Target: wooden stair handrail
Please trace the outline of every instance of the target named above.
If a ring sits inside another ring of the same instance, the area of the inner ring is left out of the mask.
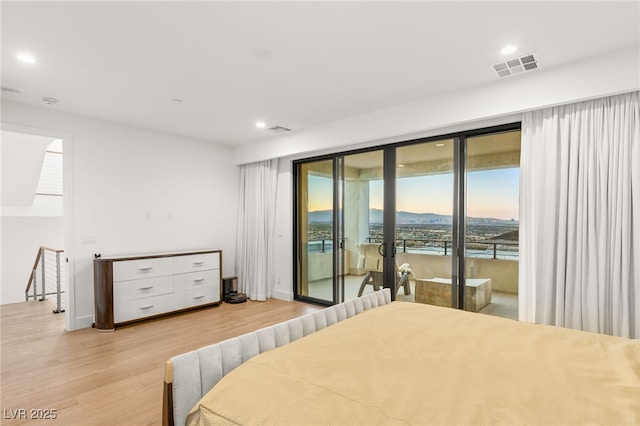
[[[56,249],[44,246],[40,246],[40,249],[54,252],[58,253],[59,252],[64,252],[64,249]]]
[[[31,285],[33,281],[33,270],[37,269],[37,266],[40,260],[43,251],[47,250],[50,251],[57,253],[64,252],[64,250],[62,249],[55,249],[44,246],[40,246],[35,260],[34,265],[31,270],[31,273],[25,291],[27,294],[30,289]]]

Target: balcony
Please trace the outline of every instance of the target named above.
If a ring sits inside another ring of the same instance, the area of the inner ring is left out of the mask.
[[[479,311],[481,313],[514,319],[518,318],[518,242],[473,242],[473,248],[467,251],[466,264],[466,276],[470,279],[492,279],[491,302]],[[396,244],[399,250],[396,256],[398,264],[408,263],[416,279],[447,278],[451,276],[452,261],[450,250],[451,244],[443,241],[424,241],[426,246],[419,248],[412,246],[415,241],[399,240]],[[325,300],[332,300],[332,279],[333,247],[329,240],[309,242],[309,277],[308,296]],[[344,296],[345,300],[356,297],[366,270],[358,269],[359,251],[349,249],[350,245],[344,242],[344,250],[346,270]],[[406,296],[401,289],[397,294],[397,300],[415,302],[415,282],[411,280],[411,294]],[[365,293],[373,291],[373,286],[365,286]]]

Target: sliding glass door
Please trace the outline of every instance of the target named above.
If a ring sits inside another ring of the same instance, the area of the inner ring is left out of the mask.
[[[519,200],[520,131],[512,131],[469,137],[466,141],[466,185],[465,250],[464,254],[465,274],[465,310],[484,313],[514,319],[518,318]]]
[[[295,163],[296,201],[296,298],[329,304],[336,303],[385,287],[391,288],[394,299],[462,309],[517,318],[518,176],[520,152],[520,132],[517,124],[497,128],[466,132],[439,138],[410,141],[375,149],[339,154]]]
[[[333,281],[334,277],[334,267],[333,256],[336,227],[334,216],[334,190],[335,184],[333,159],[328,159],[299,164],[297,171],[297,213],[296,217],[297,227],[296,235],[297,239],[297,295],[323,303],[334,303],[335,298]]]
[[[444,139],[398,147],[396,151],[396,223],[395,236],[397,243],[397,266],[400,280],[408,269],[410,274],[396,291],[396,299],[449,307],[452,306],[452,298],[455,294],[451,279],[452,275],[452,256],[454,236],[453,218],[454,194],[454,139]]]
[[[357,297],[366,292],[382,287],[384,270],[382,245],[384,212],[383,207],[384,194],[383,181],[383,150],[376,150],[360,153],[336,156],[331,158],[302,163],[297,166],[297,210],[296,214],[298,243],[296,247],[297,263],[297,283],[296,296],[320,303],[336,303]]]
[[[343,186],[344,190],[344,208],[343,212],[344,228],[344,250],[342,254],[346,265],[343,281],[343,300],[351,299],[377,288],[381,288],[383,284],[383,272],[384,268],[381,245],[383,241],[384,201],[383,150],[375,150],[367,152],[347,155],[343,156],[344,166]]]

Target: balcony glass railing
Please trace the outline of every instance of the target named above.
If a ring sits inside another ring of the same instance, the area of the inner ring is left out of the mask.
[[[471,257],[502,259],[518,259],[519,253],[518,242],[475,241],[474,241],[467,241],[467,245],[466,256]],[[448,240],[408,239],[398,239],[396,242],[397,251],[405,253],[419,253],[438,254],[447,256],[451,254],[452,241]],[[380,242],[383,240],[378,237],[368,237],[368,242]]]
[[[308,242],[308,253],[329,253],[333,252],[333,239],[322,239],[320,240],[314,240]],[[345,239],[341,239],[340,242],[340,246],[343,247]]]
[[[473,241],[467,241],[467,247],[466,254],[468,257],[516,260],[519,258],[519,242]],[[431,239],[397,239],[396,244],[398,252],[407,253],[421,253],[433,255],[442,255],[446,256],[451,254],[452,242],[449,240]],[[333,252],[333,239],[322,239],[308,242],[308,253],[329,253]],[[366,242],[373,243],[378,243],[382,242],[381,237],[368,237]],[[344,243],[344,239],[340,241]]]

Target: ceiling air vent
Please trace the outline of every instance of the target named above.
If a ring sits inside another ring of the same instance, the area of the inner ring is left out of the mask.
[[[504,77],[528,71],[534,70],[540,67],[540,64],[538,59],[536,53],[531,53],[518,58],[513,59],[503,62],[497,64],[491,65],[491,69],[497,73],[499,77]]]
[[[265,129],[274,133],[285,133],[291,131],[291,129],[285,127],[279,126],[275,126]]]
[[[54,98],[50,97],[42,97],[42,102],[43,102],[48,105],[54,105],[58,103],[58,100]]]

